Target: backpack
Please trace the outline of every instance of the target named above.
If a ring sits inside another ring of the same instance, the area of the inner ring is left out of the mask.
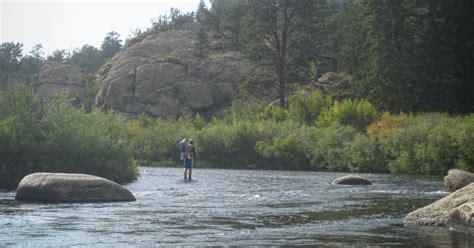
[[[180,154],[181,161],[182,159],[183,161],[185,156],[187,145],[187,144],[184,139],[178,143],[178,147]]]

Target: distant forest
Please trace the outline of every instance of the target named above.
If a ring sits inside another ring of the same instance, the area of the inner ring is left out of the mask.
[[[100,48],[89,45],[71,51],[57,50],[45,57],[40,43],[24,56],[22,43],[0,43],[0,86],[23,82],[31,83],[45,61],[54,61],[79,65],[86,73],[93,74],[109,59],[120,50],[132,45],[149,35],[173,29],[194,29],[197,37],[197,47],[204,56],[209,45],[209,36],[222,39],[223,49],[239,51],[256,64],[269,69],[267,75],[250,75],[248,87],[263,90],[270,86],[276,86],[281,106],[288,107],[287,98],[295,86],[313,84],[323,72],[332,71],[351,77],[352,92],[350,97],[354,99],[369,99],[378,109],[396,112],[447,112],[455,115],[474,112],[474,0],[403,0],[398,1],[378,0],[211,0],[208,7],[202,0],[195,12],[184,13],[172,8],[169,14],[155,17],[147,30],[135,30],[134,36],[122,41],[117,32],[108,32]]]

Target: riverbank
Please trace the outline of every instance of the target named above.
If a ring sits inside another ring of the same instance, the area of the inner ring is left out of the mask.
[[[308,94],[295,94],[289,101],[290,107],[286,109],[260,102],[235,103],[225,117],[206,120],[199,115],[167,120],[143,115],[132,118],[118,114],[77,108],[65,97],[60,97],[51,103],[43,104],[28,86],[19,86],[0,93],[0,151],[0,188],[15,188],[23,177],[34,172],[56,172],[92,174],[122,183],[133,181],[137,176],[137,166],[176,166],[181,164],[177,143],[184,137],[195,139],[198,157],[197,166],[212,168],[320,171],[370,173],[415,174],[444,176],[449,169],[457,168],[469,171],[474,171],[474,115],[456,117],[440,113],[398,114],[382,113],[366,100],[337,102],[319,92]]]

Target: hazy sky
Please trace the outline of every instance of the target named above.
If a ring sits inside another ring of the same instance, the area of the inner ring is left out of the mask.
[[[48,1],[34,0],[0,0],[0,43],[7,42],[20,42],[24,44],[23,52],[28,53],[34,44],[42,44],[46,55],[57,49],[64,49],[71,50],[86,44],[92,45],[99,48],[104,38],[109,31],[117,31],[123,41],[130,35],[132,30],[139,28],[143,30],[151,26],[151,19],[167,13],[172,6],[184,12],[195,11],[200,0],[146,0],[142,1],[120,0],[74,0],[70,1],[64,0],[52,0]]]

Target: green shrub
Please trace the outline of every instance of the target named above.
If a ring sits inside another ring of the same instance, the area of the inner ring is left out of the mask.
[[[370,173],[384,173],[389,172],[387,165],[383,159],[383,155],[379,150],[377,145],[375,141],[362,134],[356,134],[353,140],[346,143],[343,152],[343,159],[351,172]]]
[[[464,129],[460,119],[453,118],[444,114],[427,114],[419,116],[412,117],[412,124],[405,128],[400,128],[392,135],[380,141],[380,146],[384,153],[388,162],[391,173],[420,174],[445,175],[449,169],[453,168],[463,162],[460,159],[460,147],[457,139]]]
[[[309,160],[306,154],[307,150],[305,146],[308,142],[311,133],[314,128],[304,127],[292,122],[287,122],[278,126],[268,125],[269,123],[266,125],[273,130],[265,132],[265,138],[257,142],[256,149],[260,156],[259,165],[260,168],[276,169],[304,170],[309,170]]]
[[[315,129],[311,134],[309,142],[305,147],[307,147],[307,155],[310,160],[310,165],[319,171],[350,171],[349,162],[345,160],[344,151],[345,147],[353,140],[356,133],[353,127],[341,125],[337,123],[334,123],[327,127]]]
[[[308,95],[303,92],[295,95],[289,99],[289,114],[292,119],[302,124],[313,125],[322,112],[329,108],[333,103],[331,97],[323,97],[320,91],[317,91],[309,95]]]
[[[474,123],[468,123],[470,122],[460,125],[459,132],[455,133],[455,139],[459,149],[459,160],[456,165],[457,168],[469,171],[474,173]]]
[[[196,142],[197,152],[200,160],[206,160],[215,167],[226,168],[241,168],[248,165],[256,163],[258,155],[255,149],[256,142],[261,139],[262,134],[257,127],[258,123],[245,121],[228,124],[224,124],[224,122],[216,123],[209,125],[197,132],[196,137]]]
[[[87,114],[81,109],[74,108],[68,100],[60,99],[43,108],[42,103],[29,87],[23,85],[0,92],[0,188],[15,188],[20,179],[31,173],[41,171],[58,172],[72,172],[93,174],[120,182],[127,182],[136,178],[137,172],[132,160],[132,154],[128,144],[129,134],[125,128],[125,120],[116,115],[102,113],[97,111]]]
[[[368,125],[375,121],[378,116],[378,112],[372,104],[366,100],[356,101],[358,102],[353,103],[350,99],[346,99],[341,102],[336,101],[334,105],[329,109],[325,110],[317,120],[317,125],[323,127],[328,127],[331,123],[336,122],[343,125],[350,125],[354,127],[357,131],[361,132],[365,132]]]
[[[135,130],[132,134],[131,145],[134,151],[134,157],[139,166],[169,166],[171,165],[180,166],[182,163],[177,145],[179,141],[186,137],[187,138],[192,138],[194,131],[194,119],[189,117],[179,119],[178,121],[170,120],[164,120],[160,118],[148,117],[144,115],[140,115],[137,121],[130,122],[129,127],[130,130]],[[195,118],[200,122],[199,117]],[[196,125],[204,125],[200,123]]]
[[[42,163],[47,165],[49,171],[83,173],[97,175],[118,182],[128,182],[134,180],[137,175],[136,167],[133,163],[132,158],[132,151],[129,145],[130,134],[126,127],[126,120],[117,114],[105,113],[95,110],[88,114],[81,109],[77,109],[67,102],[59,100],[49,105],[42,122],[45,133],[45,144],[47,147],[47,152]]]

